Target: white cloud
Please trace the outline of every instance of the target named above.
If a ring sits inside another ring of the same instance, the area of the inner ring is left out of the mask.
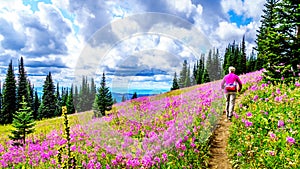
[[[245,33],[245,29],[243,28],[238,28],[236,24],[237,23],[229,23],[224,21],[219,23],[219,27],[216,30],[216,34],[221,40],[225,40],[232,41],[238,39],[240,39],[243,35]]]

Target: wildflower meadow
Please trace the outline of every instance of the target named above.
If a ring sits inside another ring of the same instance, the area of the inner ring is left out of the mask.
[[[216,81],[150,97],[143,97],[116,104],[106,117],[98,118],[92,118],[89,112],[84,112],[79,115],[67,115],[63,112],[63,117],[51,120],[55,125],[45,125],[36,130],[44,132],[36,132],[28,137],[24,146],[12,146],[12,141],[8,140],[0,144],[0,167],[5,168],[87,168],[92,169],[107,168],[207,168],[209,156],[209,141],[223,110],[224,99],[220,87],[220,81]],[[240,76],[244,84],[243,94],[239,94],[243,102],[238,106],[234,115],[228,151],[234,165],[244,168],[268,167],[275,164],[279,167],[288,166],[292,168],[299,167],[299,136],[298,132],[299,126],[299,112],[294,111],[300,109],[299,105],[299,83],[292,84],[291,87],[284,85],[261,84],[261,71],[257,71]],[[59,126],[56,121],[60,121]]]

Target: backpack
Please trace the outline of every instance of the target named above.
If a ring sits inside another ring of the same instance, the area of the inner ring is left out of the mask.
[[[236,92],[236,84],[226,84],[225,89],[229,92]]]

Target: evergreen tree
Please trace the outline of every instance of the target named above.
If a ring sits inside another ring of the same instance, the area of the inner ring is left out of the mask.
[[[186,87],[185,84],[185,82],[187,74],[187,60],[184,60],[182,69],[180,73],[179,82],[179,87],[181,88]]]
[[[3,98],[2,109],[0,119],[1,117],[1,124],[8,124],[12,122],[13,118],[13,114],[15,113],[16,109],[16,82],[12,64],[12,61],[11,61],[8,67],[8,68],[4,85],[3,94]]]
[[[18,103],[22,102],[22,96],[26,97],[25,98],[25,100],[28,104],[29,103],[29,99],[28,101],[29,95],[27,94],[29,94],[27,81],[27,77],[24,66],[23,57],[21,57],[19,64],[19,74],[18,78],[17,93],[17,101],[16,99],[17,109],[21,108],[19,107],[22,105]]]
[[[34,100],[33,113],[32,114],[34,119],[38,119],[38,111],[41,103],[39,97],[38,98],[38,93],[36,89],[34,96]]]
[[[117,102],[116,98],[114,98],[113,101],[114,104],[118,103]]]
[[[40,119],[45,118],[49,118],[54,117],[55,114],[54,114],[57,107],[56,104],[52,104],[55,103],[56,103],[57,100],[55,96],[55,87],[52,80],[51,72],[49,72],[49,73],[46,77],[46,79],[44,83],[43,88],[42,102],[39,108],[39,113],[38,118]]]
[[[179,89],[179,84],[178,86],[176,71],[174,74],[173,82],[173,86],[172,84],[171,90],[174,90]]]
[[[75,89],[73,99],[74,97],[74,101],[75,111],[79,109],[77,109],[78,105],[78,102],[79,98],[78,89],[77,85],[75,85]]]
[[[197,84],[202,84],[203,82],[204,67],[204,55],[202,55],[199,61],[199,63],[197,69],[197,75],[196,80]]]
[[[105,111],[108,111],[112,109],[113,101],[111,93],[109,90],[109,87],[106,86],[105,73],[103,73],[102,80],[98,89],[95,99],[94,106],[93,106],[95,117],[105,116]]]
[[[28,101],[29,107],[33,108],[34,106],[34,87],[29,80],[27,80],[27,84],[28,98],[26,100]]]
[[[71,114],[75,113],[75,107],[73,101],[73,85],[72,85],[70,90],[70,94],[69,92],[66,103],[67,109],[68,114]]]
[[[138,97],[136,92],[135,91],[131,99],[136,99]]]
[[[34,120],[32,115],[32,111],[30,107],[28,107],[26,101],[25,103],[25,98],[24,96],[22,97],[23,101],[19,103],[22,105],[19,109],[14,116],[12,126],[16,129],[12,130],[12,135],[9,135],[9,138],[16,142],[12,145],[23,145],[25,144],[25,140],[27,135],[33,133],[34,131],[33,127],[35,126]]]
[[[127,101],[126,100],[125,94],[124,93],[122,96],[121,102]]]
[[[242,41],[241,47],[241,51],[240,58],[238,64],[240,67],[240,74],[242,74],[246,73],[247,67],[246,63],[247,63],[246,47],[245,44],[245,36],[244,34]]]
[[[2,99],[3,101],[2,95],[2,91],[1,80],[0,83],[0,115],[2,115],[1,111],[2,113]],[[1,123],[1,117],[0,119],[0,125]]]
[[[206,68],[204,70],[202,79],[203,83],[211,82],[210,81],[210,80],[208,72]]]
[[[209,74],[212,78],[213,79],[214,79],[214,75],[216,70],[214,66],[212,58],[213,58],[213,54],[212,49],[210,49],[208,55],[206,62],[206,68]]]
[[[217,48],[215,52],[214,50],[213,59],[213,67],[215,71],[214,70],[213,76],[210,80],[212,81],[222,79],[222,67],[220,58],[219,51]],[[210,72],[209,75],[211,74]]]
[[[191,86],[191,82],[190,69],[190,65],[187,70],[187,72],[185,82],[185,87],[187,87]]]
[[[92,105],[94,101],[96,93],[96,86],[93,78],[91,78],[91,83],[90,88],[89,92],[90,90],[89,95],[89,105],[90,103],[89,107],[92,108]]]
[[[264,74],[264,79],[267,81],[271,80],[272,82],[274,79],[281,78],[280,74],[276,68],[276,65],[278,61],[278,57],[280,57],[280,51],[282,50],[282,46],[279,42],[283,40],[282,38],[284,38],[278,33],[276,25],[278,24],[278,13],[276,9],[278,5],[279,0],[267,0],[266,4],[264,5],[266,9],[263,9],[264,15],[262,15],[261,26],[258,31],[257,40],[256,39],[257,46],[256,50],[258,51],[258,63],[257,67],[260,67],[262,64],[262,67],[266,68],[266,72]]]

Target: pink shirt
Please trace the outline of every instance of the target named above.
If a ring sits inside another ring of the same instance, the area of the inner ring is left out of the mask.
[[[239,84],[239,88],[242,89],[242,83],[239,77],[233,73],[230,73],[226,75],[225,76],[222,81],[221,84],[221,88],[224,89],[224,84],[234,84],[232,83],[237,82]],[[227,92],[226,89],[225,92]]]

